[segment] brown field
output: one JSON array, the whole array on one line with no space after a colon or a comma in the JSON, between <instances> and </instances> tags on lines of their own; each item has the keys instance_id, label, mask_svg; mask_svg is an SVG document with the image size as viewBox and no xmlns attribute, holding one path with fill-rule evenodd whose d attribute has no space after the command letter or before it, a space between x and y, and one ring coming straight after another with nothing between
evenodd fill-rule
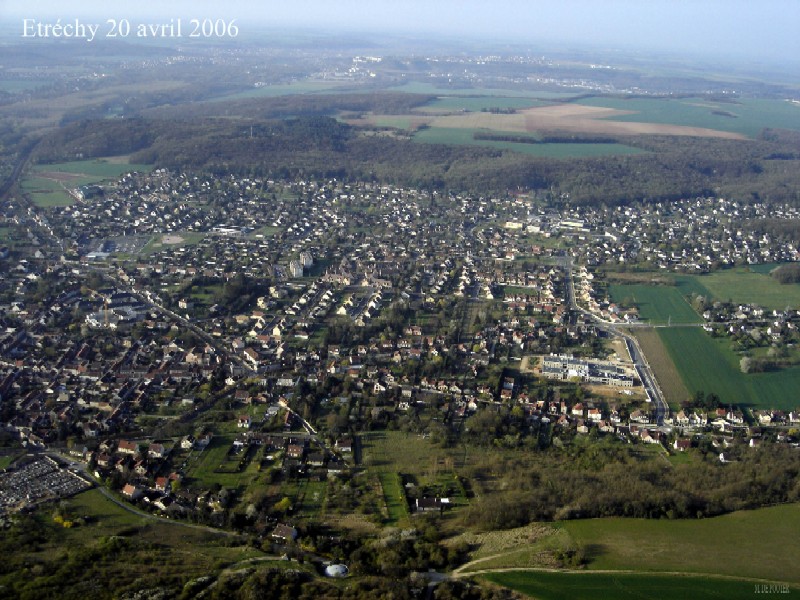
<instances>
[{"instance_id":1,"label":"brown field","mask_svg":"<svg viewBox=\"0 0 800 600\"><path fill-rule=\"evenodd\" d=\"M520 133L551 131L578 132L591 134L634 135L644 134L713 137L732 139L747 139L739 134L706 128L639 122L608 121L609 117L620 116L634 113L614 109L573 104L561 104L552 106L536 107L519 111L514 114L471 113L436 117L429 123L433 127L456 128L482 128Z\"/></svg>"},{"instance_id":2,"label":"brown field","mask_svg":"<svg viewBox=\"0 0 800 600\"><path fill-rule=\"evenodd\" d=\"M655 329L637 329L635 335L649 363L669 405L674 407L689 398L689 392Z\"/></svg>"},{"instance_id":3,"label":"brown field","mask_svg":"<svg viewBox=\"0 0 800 600\"><path fill-rule=\"evenodd\" d=\"M575 104L559 104L520 110L512 114L495 114L488 112L472 112L444 115L411 113L402 115L391 115L391 119L406 123L402 128L414 131L425 125L435 128L466 129L480 129L510 133L534 133L618 135L622 136L639 135L661 135L711 137L730 139L748 139L741 134L707 128L642 122L612 121L610 117L634 114L636 112ZM369 114L356 119L344 119L347 124L358 126L385 126L386 115Z\"/></svg>"}]
</instances>

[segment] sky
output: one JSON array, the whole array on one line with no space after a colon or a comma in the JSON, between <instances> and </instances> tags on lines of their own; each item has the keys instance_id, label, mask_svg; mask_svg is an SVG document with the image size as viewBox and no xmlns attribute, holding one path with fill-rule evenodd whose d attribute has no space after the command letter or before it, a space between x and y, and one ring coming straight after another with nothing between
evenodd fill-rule
<instances>
[{"instance_id":1,"label":"sky","mask_svg":"<svg viewBox=\"0 0 800 600\"><path fill-rule=\"evenodd\" d=\"M505 41L533 45L562 44L575 46L646 50L738 60L748 58L754 61L796 61L800 53L800 0L369 0L142 0L135 2L119 0L0 0L0 15L10 19L37 18L92 18L102 23L109 19L133 18L138 19L170 18L235 19L243 32L265 26L319 28L331 32L392 32Z\"/></svg>"}]
</instances>

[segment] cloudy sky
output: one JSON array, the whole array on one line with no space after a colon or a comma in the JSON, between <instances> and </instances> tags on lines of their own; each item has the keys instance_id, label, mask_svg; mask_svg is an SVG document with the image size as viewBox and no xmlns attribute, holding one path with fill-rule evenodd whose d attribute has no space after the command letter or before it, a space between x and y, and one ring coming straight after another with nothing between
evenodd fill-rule
<instances>
[{"instance_id":1,"label":"cloudy sky","mask_svg":"<svg viewBox=\"0 0 800 600\"><path fill-rule=\"evenodd\" d=\"M56 17L64 19L90 16L97 20L128 18L235 18L243 31L261 26L323 28L332 32L367 31L410 32L538 44L551 43L662 51L691 55L705 54L713 58L728 57L734 60L748 57L755 60L780 61L784 58L793 62L800 56L800 0L372 0L143 0L136 2L116 0L0 0L0 14L10 19Z\"/></svg>"}]
</instances>

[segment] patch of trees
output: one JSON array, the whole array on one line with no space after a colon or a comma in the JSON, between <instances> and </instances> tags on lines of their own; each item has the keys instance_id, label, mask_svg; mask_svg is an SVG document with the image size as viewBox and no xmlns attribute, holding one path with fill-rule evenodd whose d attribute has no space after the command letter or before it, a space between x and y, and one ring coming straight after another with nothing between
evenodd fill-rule
<instances>
[{"instance_id":1,"label":"patch of trees","mask_svg":"<svg viewBox=\"0 0 800 600\"><path fill-rule=\"evenodd\" d=\"M530 135L504 134L478 131L473 134L473 139L480 140L530 144L612 144L619 143L618 139L612 137L594 136L558 135L547 135L539 139Z\"/></svg>"},{"instance_id":2,"label":"patch of trees","mask_svg":"<svg viewBox=\"0 0 800 600\"><path fill-rule=\"evenodd\" d=\"M471 479L483 490L459 516L467 524L487 530L517 527L535 521L617 516L644 518L700 518L777 503L800 501L800 455L791 447L771 444L755 450L738 445L732 452L734 463L721 464L718 459L718 451L705 441L698 450L704 458L691 464L669 466L653 459L644 459L627 447L596 444L588 447L570 447L539 454L535 462L506 461L477 467Z\"/></svg>"},{"instance_id":3,"label":"patch of trees","mask_svg":"<svg viewBox=\"0 0 800 600\"><path fill-rule=\"evenodd\" d=\"M791 263L782 265L769 274L782 284L800 283L800 264Z\"/></svg>"}]
</instances>

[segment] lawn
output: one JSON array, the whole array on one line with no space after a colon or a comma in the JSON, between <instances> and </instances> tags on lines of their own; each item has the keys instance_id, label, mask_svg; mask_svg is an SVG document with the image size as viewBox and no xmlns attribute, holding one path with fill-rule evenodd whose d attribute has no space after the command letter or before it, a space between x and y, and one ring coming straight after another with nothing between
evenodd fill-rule
<instances>
[{"instance_id":1,"label":"lawn","mask_svg":"<svg viewBox=\"0 0 800 600\"><path fill-rule=\"evenodd\" d=\"M386 471L378 473L378 476L387 508L388 514L388 525L395 526L404 525L408 525L408 506L400 477L397 473L393 473Z\"/></svg>"},{"instance_id":2,"label":"lawn","mask_svg":"<svg viewBox=\"0 0 800 600\"><path fill-rule=\"evenodd\" d=\"M690 395L697 391L712 392L718 395L724 404L746 405L757 408L795 409L800 402L797 393L800 388L800 366L773 372L745 374L739 369L739 358L730 348L730 342L724 339L713 339L701 328L661 328L658 332Z\"/></svg>"},{"instance_id":3,"label":"lawn","mask_svg":"<svg viewBox=\"0 0 800 600\"><path fill-rule=\"evenodd\" d=\"M540 600L593 600L600 599L621 600L674 600L714 598L739 599L753 599L756 583L752 582L699 576L667 575L576 573L564 573L513 571L486 575L481 578ZM794 597L798 588L794 587L790 597Z\"/></svg>"},{"instance_id":4,"label":"lawn","mask_svg":"<svg viewBox=\"0 0 800 600\"><path fill-rule=\"evenodd\" d=\"M704 296L704 290L715 300L757 304L765 308L783 310L788 306L800 309L800 284L781 284L768 273L778 265L771 265L770 268L753 270L745 268L737 268L721 270L706 275L690 276L679 276L675 279L682 294L698 293Z\"/></svg>"},{"instance_id":5,"label":"lawn","mask_svg":"<svg viewBox=\"0 0 800 600\"><path fill-rule=\"evenodd\" d=\"M414 135L413 140L421 143L427 143L457 145L474 145L488 147L503 150L509 150L539 157L564 158L591 157L624 154L638 154L641 150L620 144L564 143L543 143L539 144L510 142L504 141L475 139L474 134L479 132L488 133L510 133L517 136L522 134L497 130L463 127L429 127L419 131ZM491 119L492 115L487 113L487 118Z\"/></svg>"},{"instance_id":6,"label":"lawn","mask_svg":"<svg viewBox=\"0 0 800 600\"><path fill-rule=\"evenodd\" d=\"M634 303L639 309L640 318L655 324L664 324L670 321L674 323L702 323L702 319L686 301L679 288L671 286L627 285L614 284L609 286L609 292L613 301L617 303Z\"/></svg>"},{"instance_id":7,"label":"lawn","mask_svg":"<svg viewBox=\"0 0 800 600\"><path fill-rule=\"evenodd\" d=\"M608 120L632 122L644 122L706 128L742 134L754 139L764 127L800 130L800 107L783 100L741 99L736 102L714 102L709 100L688 98L676 99L593 97L579 100L579 104L630 111L634 114L613 116Z\"/></svg>"},{"instance_id":8,"label":"lawn","mask_svg":"<svg viewBox=\"0 0 800 600\"><path fill-rule=\"evenodd\" d=\"M791 504L748 511L741 511L717 517L697 520L656 520L611 518L568 521L561 524L578 544L585 548L590 558L589 570L632 570L646 572L673 572L720 575L798 583L800 579L800 572L797 568L796 559L800 554L800 538L794 533L800 529L800 504Z\"/></svg>"}]
</instances>

